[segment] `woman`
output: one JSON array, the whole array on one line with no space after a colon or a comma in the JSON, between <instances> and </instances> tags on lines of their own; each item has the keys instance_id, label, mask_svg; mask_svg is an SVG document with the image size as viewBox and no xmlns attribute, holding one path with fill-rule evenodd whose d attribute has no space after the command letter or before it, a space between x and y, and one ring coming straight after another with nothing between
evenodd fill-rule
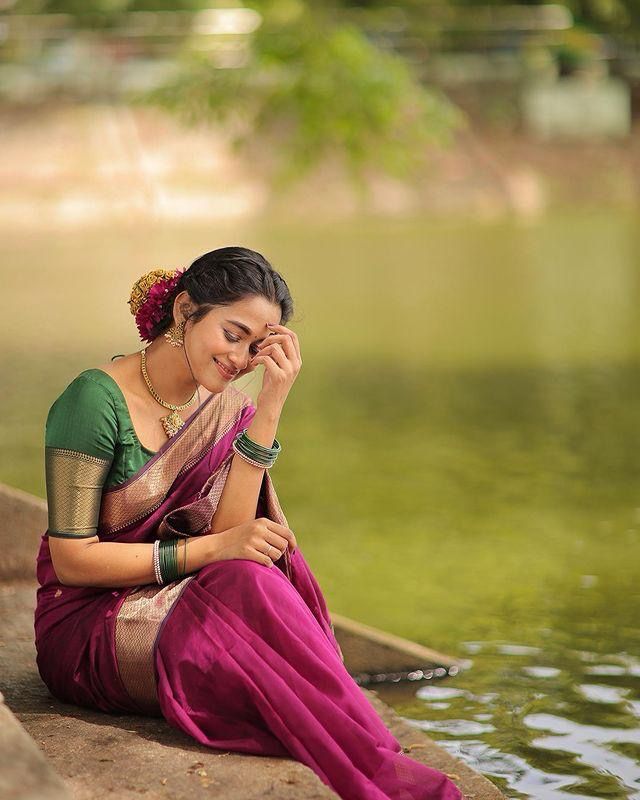
<instances>
[{"instance_id":1,"label":"woman","mask_svg":"<svg viewBox=\"0 0 640 800\"><path fill-rule=\"evenodd\" d=\"M275 436L282 409L302 363L298 337L286 324L292 314L292 301L285 282L260 253L241 247L224 247L205 254L184 271L153 270L135 283L129 303L146 348L79 374L50 407L44 436L49 520L37 560L38 591L35 624L38 669L51 694L63 701L104 711L158 715L208 747L248 753L295 758L308 766L344 800L458 800L463 796L445 774L408 758L345 667L322 593L283 515L268 471L282 449ZM255 405L231 381L264 366L263 383Z\"/></svg>"}]
</instances>

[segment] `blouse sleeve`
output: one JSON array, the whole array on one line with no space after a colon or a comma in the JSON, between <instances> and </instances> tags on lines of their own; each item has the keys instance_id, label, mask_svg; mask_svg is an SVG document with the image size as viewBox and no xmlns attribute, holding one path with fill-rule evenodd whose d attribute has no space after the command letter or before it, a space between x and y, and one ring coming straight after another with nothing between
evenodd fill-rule
<instances>
[{"instance_id":1,"label":"blouse sleeve","mask_svg":"<svg viewBox=\"0 0 640 800\"><path fill-rule=\"evenodd\" d=\"M45 425L45 465L49 536L63 538L87 538L96 535L103 487L113 460L118 434L118 420L113 398L107 389L88 375L80 374L67 387L50 408Z\"/></svg>"}]
</instances>

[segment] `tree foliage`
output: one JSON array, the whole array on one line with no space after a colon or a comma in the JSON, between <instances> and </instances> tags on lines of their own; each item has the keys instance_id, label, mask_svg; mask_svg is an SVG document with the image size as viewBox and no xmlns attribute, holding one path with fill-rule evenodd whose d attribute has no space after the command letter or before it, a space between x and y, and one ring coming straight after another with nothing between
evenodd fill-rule
<instances>
[{"instance_id":1,"label":"tree foliage","mask_svg":"<svg viewBox=\"0 0 640 800\"><path fill-rule=\"evenodd\" d=\"M299 176L330 155L340 155L355 178L368 166L406 178L427 159L429 148L434 142L446 142L452 131L464 120L460 112L440 93L420 85L401 56L379 50L354 24L337 22L329 12L301 3L278 0L253 4L262 15L263 23L254 33L245 64L229 69L218 69L211 54L186 47L178 75L166 85L139 99L171 109L190 124L210 120L225 124L232 133L233 144L240 150L258 140L273 149L276 179L285 182Z\"/></svg>"}]
</instances>

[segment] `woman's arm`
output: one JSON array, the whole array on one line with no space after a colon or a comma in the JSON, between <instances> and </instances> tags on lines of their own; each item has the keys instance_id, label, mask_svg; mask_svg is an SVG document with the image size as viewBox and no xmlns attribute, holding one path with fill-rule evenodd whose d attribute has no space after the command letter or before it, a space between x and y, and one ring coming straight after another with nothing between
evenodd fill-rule
<instances>
[{"instance_id":1,"label":"woman's arm","mask_svg":"<svg viewBox=\"0 0 640 800\"><path fill-rule=\"evenodd\" d=\"M135 543L101 542L97 536L75 539L50 536L49 543L54 568L60 584L72 586L127 587L155 583L152 543ZM241 524L255 520L259 493L265 469L248 463L234 452L231 465L211 527L211 533L178 542L178 563L182 568L185 545L187 549L187 562L186 573L191 573L218 559L218 551L223 544L218 534ZM280 414L264 408L257 410L246 432L252 440L271 448L277 431Z\"/></svg>"},{"instance_id":2,"label":"woman's arm","mask_svg":"<svg viewBox=\"0 0 640 800\"><path fill-rule=\"evenodd\" d=\"M252 465L239 456L234 451L229 472L214 516L211 528L212 533L217 533L232 527L255 519L259 494L263 479L265 468ZM247 435L254 441L266 447L272 447L275 438L280 415L279 412L258 408L247 430Z\"/></svg>"},{"instance_id":3,"label":"woman's arm","mask_svg":"<svg viewBox=\"0 0 640 800\"><path fill-rule=\"evenodd\" d=\"M101 542L97 536L76 539L49 537L49 542L53 565L60 584L71 586L126 587L156 583L153 565L153 543L135 543ZM212 533L178 542L178 563L182 571L185 546L187 562L185 574L194 572L217 559L218 542Z\"/></svg>"},{"instance_id":4,"label":"woman's arm","mask_svg":"<svg viewBox=\"0 0 640 800\"><path fill-rule=\"evenodd\" d=\"M263 362L265 369L262 388L257 399L257 409L247 431L249 438L266 447L272 447L283 405L302 364L299 342L295 332L283 325L270 324L271 334L258 345L259 353L251 361L252 369ZM264 476L264 469L248 463L234 452L230 469L213 520L211 530L215 533L255 519L259 494Z\"/></svg>"}]
</instances>

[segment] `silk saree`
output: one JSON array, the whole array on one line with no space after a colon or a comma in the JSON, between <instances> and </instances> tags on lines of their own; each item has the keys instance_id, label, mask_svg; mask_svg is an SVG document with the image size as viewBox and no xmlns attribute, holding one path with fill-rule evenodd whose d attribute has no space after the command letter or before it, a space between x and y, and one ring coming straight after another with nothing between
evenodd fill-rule
<instances>
[{"instance_id":1,"label":"silk saree","mask_svg":"<svg viewBox=\"0 0 640 800\"><path fill-rule=\"evenodd\" d=\"M104 477L114 469L108 457L109 445L84 453L65 446L47 448L48 529L43 534L37 560L38 585L35 630L38 671L49 690L58 700L111 713L134 713L158 716L207 747L246 753L293 758L307 765L343 800L460 800L462 793L445 774L409 758L346 669L323 594L300 549L285 552L271 568L248 559L219 560L164 586L153 584L122 588L74 587L58 582L49 551L49 536L98 535L101 542L152 542L157 539L207 534L235 454L231 446L235 435L249 424L256 411L249 396L230 385L223 392L209 396L188 419L182 428L127 478L106 486ZM287 525L269 471L265 470L255 515ZM81 520L92 503L97 517L94 531Z\"/></svg>"}]
</instances>

